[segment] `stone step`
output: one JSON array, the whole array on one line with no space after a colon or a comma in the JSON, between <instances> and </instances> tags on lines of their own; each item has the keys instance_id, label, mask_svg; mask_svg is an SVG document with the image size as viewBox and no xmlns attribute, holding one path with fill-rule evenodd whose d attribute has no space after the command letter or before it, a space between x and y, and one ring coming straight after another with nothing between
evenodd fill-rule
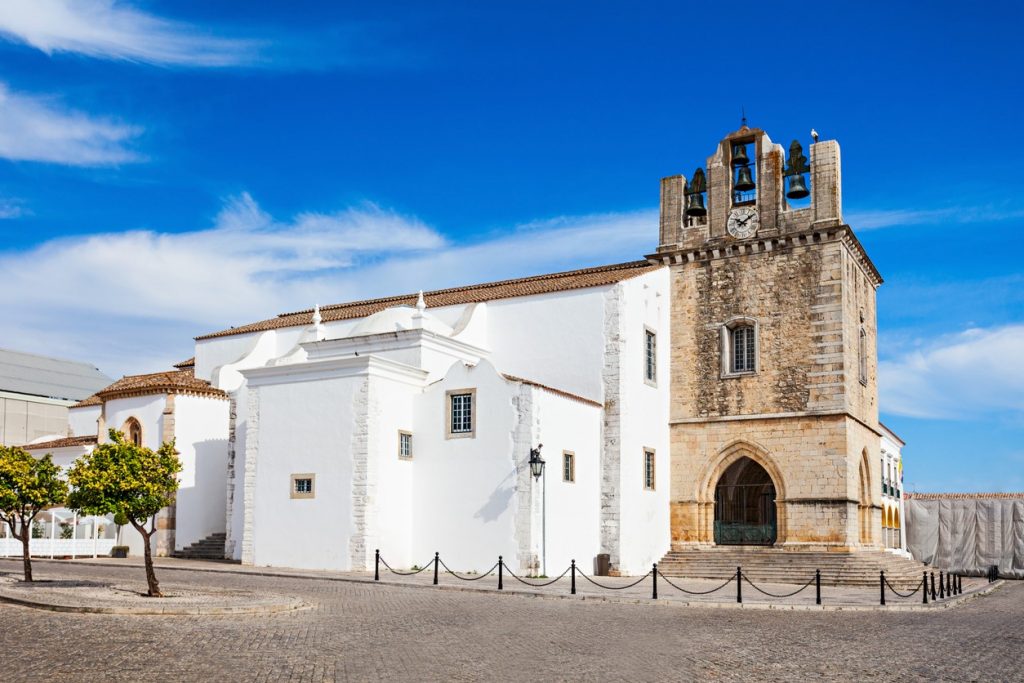
<instances>
[{"instance_id":1,"label":"stone step","mask_svg":"<svg viewBox=\"0 0 1024 683\"><path fill-rule=\"evenodd\" d=\"M181 550L175 551L171 553L172 557L184 559L192 559L223 560L225 553L226 533L216 533L193 543Z\"/></svg>"}]
</instances>

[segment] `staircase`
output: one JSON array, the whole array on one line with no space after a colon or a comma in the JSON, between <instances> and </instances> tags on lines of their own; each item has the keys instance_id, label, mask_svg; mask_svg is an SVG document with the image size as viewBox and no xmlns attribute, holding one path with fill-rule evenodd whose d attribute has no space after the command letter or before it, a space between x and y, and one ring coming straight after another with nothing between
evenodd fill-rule
<instances>
[{"instance_id":1,"label":"staircase","mask_svg":"<svg viewBox=\"0 0 1024 683\"><path fill-rule=\"evenodd\" d=\"M760 583L803 584L815 576L815 570L821 570L822 585L839 586L878 586L882 570L891 585L899 589L912 589L920 583L923 572L932 569L916 561L878 550L869 550L852 552L798 551L767 547L745 546L713 546L670 551L657 566L665 576L673 576L724 580L735 575L738 565L752 582Z\"/></svg>"},{"instance_id":2,"label":"staircase","mask_svg":"<svg viewBox=\"0 0 1024 683\"><path fill-rule=\"evenodd\" d=\"M226 533L215 533L180 550L175 551L170 555L175 558L184 559L225 560L225 553Z\"/></svg>"}]
</instances>

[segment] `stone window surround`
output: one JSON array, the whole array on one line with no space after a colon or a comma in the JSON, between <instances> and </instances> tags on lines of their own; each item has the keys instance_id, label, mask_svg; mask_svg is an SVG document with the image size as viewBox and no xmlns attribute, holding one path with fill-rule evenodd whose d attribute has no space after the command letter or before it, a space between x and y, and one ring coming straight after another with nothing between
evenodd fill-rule
<instances>
[{"instance_id":1,"label":"stone window surround","mask_svg":"<svg viewBox=\"0 0 1024 683\"><path fill-rule=\"evenodd\" d=\"M316 488L314 473L295 473L290 476L290 499L311 499L315 498ZM310 484L310 491L306 492L301 492L297 490L297 482L300 480L309 480Z\"/></svg>"},{"instance_id":2,"label":"stone window surround","mask_svg":"<svg viewBox=\"0 0 1024 683\"><path fill-rule=\"evenodd\" d=\"M455 389L446 391L445 398L445 439L468 438L475 438L477 414L476 388L465 388L461 389ZM471 408L470 417L471 430L464 432L452 432L452 397L458 395L470 394L470 404Z\"/></svg>"},{"instance_id":3,"label":"stone window surround","mask_svg":"<svg viewBox=\"0 0 1024 683\"><path fill-rule=\"evenodd\" d=\"M721 378L733 378L754 375L760 371L760 360L759 355L760 335L758 319L747 316L735 316L722 323L720 330ZM732 371L732 365L733 346L732 341L732 331L741 327L751 327L754 331L754 370Z\"/></svg>"},{"instance_id":4,"label":"stone window surround","mask_svg":"<svg viewBox=\"0 0 1024 683\"><path fill-rule=\"evenodd\" d=\"M412 432L400 429L398 432L398 456L400 459L407 460L412 459L413 455ZM403 453L403 440L406 436L408 440L408 453Z\"/></svg>"},{"instance_id":5,"label":"stone window surround","mask_svg":"<svg viewBox=\"0 0 1024 683\"><path fill-rule=\"evenodd\" d=\"M656 452L654 448L643 447L643 473L642 484L645 491L656 491ZM648 477L648 461L650 464L650 477Z\"/></svg>"},{"instance_id":6,"label":"stone window surround","mask_svg":"<svg viewBox=\"0 0 1024 683\"><path fill-rule=\"evenodd\" d=\"M657 358L657 332L652 328L645 325L643 339L643 375L645 384L653 387L657 387L657 373L658 369ZM650 358L653 371L653 377L648 376L648 334L653 340L653 359Z\"/></svg>"},{"instance_id":7,"label":"stone window surround","mask_svg":"<svg viewBox=\"0 0 1024 683\"><path fill-rule=\"evenodd\" d=\"M562 467L563 482L568 483L575 483L575 455L574 451L567 450L563 450ZM569 477L566 477L566 465L568 465Z\"/></svg>"},{"instance_id":8,"label":"stone window surround","mask_svg":"<svg viewBox=\"0 0 1024 683\"><path fill-rule=\"evenodd\" d=\"M133 416L126 419L120 430L125 437L130 442L140 446L144 445L144 435L141 421ZM132 436L132 427L136 427L138 431L138 441L136 442Z\"/></svg>"}]
</instances>

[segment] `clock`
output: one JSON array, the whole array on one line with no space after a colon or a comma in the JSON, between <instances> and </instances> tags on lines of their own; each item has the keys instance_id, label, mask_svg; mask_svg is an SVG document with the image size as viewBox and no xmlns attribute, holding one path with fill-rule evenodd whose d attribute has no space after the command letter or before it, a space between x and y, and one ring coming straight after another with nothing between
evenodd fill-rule
<instances>
[{"instance_id":1,"label":"clock","mask_svg":"<svg viewBox=\"0 0 1024 683\"><path fill-rule=\"evenodd\" d=\"M757 209L751 206L735 208L730 212L727 225L728 233L734 237L742 239L751 237L757 232L759 225L759 219Z\"/></svg>"}]
</instances>

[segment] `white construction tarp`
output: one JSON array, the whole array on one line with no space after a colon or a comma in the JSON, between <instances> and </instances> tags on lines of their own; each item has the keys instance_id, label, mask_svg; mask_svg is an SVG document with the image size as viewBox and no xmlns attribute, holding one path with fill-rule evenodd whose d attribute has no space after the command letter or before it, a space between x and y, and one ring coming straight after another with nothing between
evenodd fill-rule
<instances>
[{"instance_id":1,"label":"white construction tarp","mask_svg":"<svg viewBox=\"0 0 1024 683\"><path fill-rule=\"evenodd\" d=\"M994 564L1003 578L1024 578L1024 498L994 498L912 497L905 500L905 525L908 550L915 559L940 569L967 575L985 575Z\"/></svg>"}]
</instances>

